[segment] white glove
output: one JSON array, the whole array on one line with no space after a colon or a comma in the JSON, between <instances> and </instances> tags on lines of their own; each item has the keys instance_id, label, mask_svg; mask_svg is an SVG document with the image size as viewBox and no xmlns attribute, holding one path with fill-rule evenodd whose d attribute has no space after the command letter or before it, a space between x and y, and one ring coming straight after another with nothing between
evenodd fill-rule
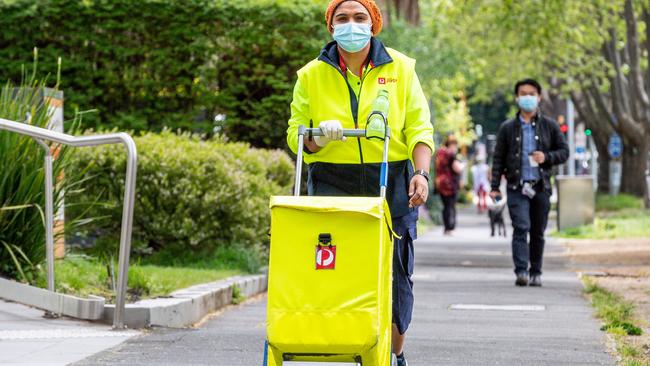
<instances>
[{"instance_id":1,"label":"white glove","mask_svg":"<svg viewBox=\"0 0 650 366\"><path fill-rule=\"evenodd\" d=\"M318 146L323 147L330 141L335 140L345 141L346 138L343 134L343 129L341 123L337 120L329 120L325 121L322 121L319 125L320 130L323 132L324 136L315 136L314 141Z\"/></svg>"}]
</instances>

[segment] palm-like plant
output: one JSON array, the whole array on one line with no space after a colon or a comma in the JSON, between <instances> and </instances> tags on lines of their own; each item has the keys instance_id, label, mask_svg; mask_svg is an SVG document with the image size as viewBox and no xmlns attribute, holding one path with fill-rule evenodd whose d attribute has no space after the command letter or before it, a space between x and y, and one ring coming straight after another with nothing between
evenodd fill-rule
<instances>
[{"instance_id":1,"label":"palm-like plant","mask_svg":"<svg viewBox=\"0 0 650 366\"><path fill-rule=\"evenodd\" d=\"M0 275L31 282L35 280L45 256L44 197L44 149L29 137L6 131L0 131ZM45 82L36 80L33 75L30 80L16 87L9 81L0 91L0 117L10 120L23 122L40 127L47 127L51 114L43 97ZM66 182L80 182L74 176L76 172L67 170L69 150L64 146L51 146L60 149L53 165L53 178L60 177L66 169ZM65 182L58 182L54 188L54 213L60 208L62 203L62 191L75 188L71 186L65 187Z\"/></svg>"}]
</instances>

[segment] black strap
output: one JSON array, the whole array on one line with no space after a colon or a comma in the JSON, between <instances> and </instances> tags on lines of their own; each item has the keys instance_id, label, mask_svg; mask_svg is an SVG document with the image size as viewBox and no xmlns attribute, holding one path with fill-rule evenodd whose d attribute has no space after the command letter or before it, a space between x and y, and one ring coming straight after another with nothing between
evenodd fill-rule
<instances>
[{"instance_id":1,"label":"black strap","mask_svg":"<svg viewBox=\"0 0 650 366\"><path fill-rule=\"evenodd\" d=\"M313 128L313 120L310 119L309 123L308 140L309 141L313 141L313 134L311 129Z\"/></svg>"},{"instance_id":2,"label":"black strap","mask_svg":"<svg viewBox=\"0 0 650 366\"><path fill-rule=\"evenodd\" d=\"M361 177L362 194L364 197L367 193L367 180L364 161L362 149L361 144L361 138L357 137L360 161Z\"/></svg>"}]
</instances>

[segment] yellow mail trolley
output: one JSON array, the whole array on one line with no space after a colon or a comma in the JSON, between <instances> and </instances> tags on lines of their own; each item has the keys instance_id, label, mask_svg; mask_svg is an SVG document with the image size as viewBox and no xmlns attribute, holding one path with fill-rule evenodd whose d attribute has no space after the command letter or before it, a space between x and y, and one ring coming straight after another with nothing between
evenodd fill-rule
<instances>
[{"instance_id":1,"label":"yellow mail trolley","mask_svg":"<svg viewBox=\"0 0 650 366\"><path fill-rule=\"evenodd\" d=\"M318 136L320 129L307 129L301 126L298 135L299 143L294 196L276 196L271 198L271 235L265 353L263 366L293 366L340 365L387 366L391 365L392 269L393 239L390 214L385 198L387 175L387 154L390 134L387 128L384 139L384 156L380 177L381 197L337 197L299 196L302 161L303 136L308 132ZM367 137L366 130L344 130L344 136Z\"/></svg>"}]
</instances>

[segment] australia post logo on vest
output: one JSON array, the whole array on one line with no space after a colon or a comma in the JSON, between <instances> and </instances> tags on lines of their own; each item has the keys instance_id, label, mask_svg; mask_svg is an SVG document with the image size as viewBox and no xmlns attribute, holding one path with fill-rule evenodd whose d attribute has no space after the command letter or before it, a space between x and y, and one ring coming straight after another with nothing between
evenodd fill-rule
<instances>
[{"instance_id":1,"label":"australia post logo on vest","mask_svg":"<svg viewBox=\"0 0 650 366\"><path fill-rule=\"evenodd\" d=\"M336 259L336 246L325 246L318 245L316 248L316 270L327 269L335 269Z\"/></svg>"},{"instance_id":2,"label":"australia post logo on vest","mask_svg":"<svg viewBox=\"0 0 650 366\"><path fill-rule=\"evenodd\" d=\"M399 81L398 80L397 78L387 77L378 77L378 84L382 85L391 84L395 84Z\"/></svg>"}]
</instances>

